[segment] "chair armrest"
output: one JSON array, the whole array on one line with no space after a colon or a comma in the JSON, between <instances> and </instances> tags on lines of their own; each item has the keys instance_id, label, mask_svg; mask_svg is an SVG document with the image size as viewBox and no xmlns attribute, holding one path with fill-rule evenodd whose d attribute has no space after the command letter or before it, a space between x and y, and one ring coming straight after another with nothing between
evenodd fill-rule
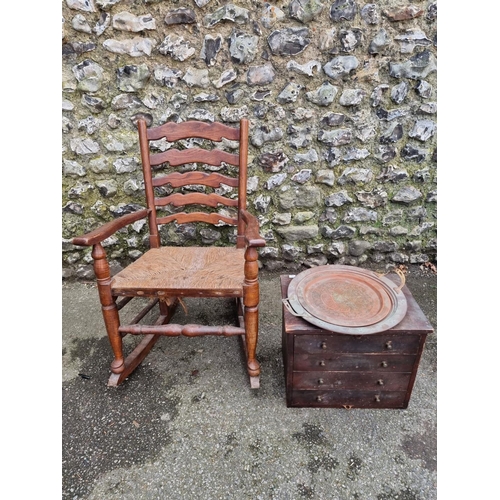
<instances>
[{"instance_id":1,"label":"chair armrest","mask_svg":"<svg viewBox=\"0 0 500 500\"><path fill-rule=\"evenodd\" d=\"M246 224L245 235L245 239L247 246L252 247L262 247L266 246L266 242L262 237L259 232L259 223L257 218L246 210L240 210L240 214L242 218Z\"/></svg>"},{"instance_id":2,"label":"chair armrest","mask_svg":"<svg viewBox=\"0 0 500 500\"><path fill-rule=\"evenodd\" d=\"M109 222L86 234L72 238L72 244L80 246L91 246L104 240L120 229L134 222L144 218L148 215L149 211L148 209L143 209L136 212L122 216Z\"/></svg>"}]
</instances>

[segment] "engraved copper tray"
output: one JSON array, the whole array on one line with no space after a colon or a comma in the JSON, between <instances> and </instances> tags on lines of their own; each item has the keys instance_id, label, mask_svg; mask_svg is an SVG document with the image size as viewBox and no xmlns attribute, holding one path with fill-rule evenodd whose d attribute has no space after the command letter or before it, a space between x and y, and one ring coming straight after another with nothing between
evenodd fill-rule
<instances>
[{"instance_id":1,"label":"engraved copper tray","mask_svg":"<svg viewBox=\"0 0 500 500\"><path fill-rule=\"evenodd\" d=\"M282 301L291 314L300 317L314 325L334 332L359 335L376 333L387 330L400 322L406 314L407 306L406 298L401 290L404 285L404 274L398 270L401 281L399 286L387 277L368 270L353 266L337 265L326 265L312 268L300 273L293 278L289 285L287 298Z\"/></svg>"}]
</instances>

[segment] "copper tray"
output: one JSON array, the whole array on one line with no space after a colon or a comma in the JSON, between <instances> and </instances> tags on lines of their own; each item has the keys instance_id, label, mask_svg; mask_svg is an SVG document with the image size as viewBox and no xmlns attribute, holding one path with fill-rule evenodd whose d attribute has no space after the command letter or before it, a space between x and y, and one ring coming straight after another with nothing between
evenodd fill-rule
<instances>
[{"instance_id":1,"label":"copper tray","mask_svg":"<svg viewBox=\"0 0 500 500\"><path fill-rule=\"evenodd\" d=\"M400 322L406 314L407 308L406 298L401 290L405 283L404 275L400 270L396 271L402 281L398 287L391 279L372 271L353 266L337 265L326 265L311 268L296 275L289 284L288 297L283 302L288 311L295 316L300 317L314 325L334 332L359 335L376 333L387 330Z\"/></svg>"}]
</instances>

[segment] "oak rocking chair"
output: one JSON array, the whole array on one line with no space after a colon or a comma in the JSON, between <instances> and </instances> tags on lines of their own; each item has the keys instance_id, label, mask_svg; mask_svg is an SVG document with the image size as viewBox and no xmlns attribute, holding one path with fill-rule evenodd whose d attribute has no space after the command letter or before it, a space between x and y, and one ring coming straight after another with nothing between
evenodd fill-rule
<instances>
[{"instance_id":1,"label":"oak rocking chair","mask_svg":"<svg viewBox=\"0 0 500 500\"><path fill-rule=\"evenodd\" d=\"M265 240L260 236L258 219L246 210L247 183L248 119L242 119L238 128L222 124L191 121L176 123L171 122L148 128L145 121L141 119L137 123L145 187L146 208L117 218L84 235L73 238L73 244L80 246L92 246L92 257L105 326L114 355L108 385L117 386L142 362L160 336L193 336L206 335L241 336L251 388L259 388L260 366L256 358L259 295L257 247L265 246ZM206 247L161 246L159 225L170 223L183 224L192 222L219 225L232 225L237 227L235 247ZM235 326L180 325L169 323L175 310L184 297L233 297L238 319ZM149 224L149 249L136 260L112 277L102 241L127 225L146 218ZM134 297L149 298L151 302L128 324L121 324L119 312ZM204 149L197 147L210 141L221 142L225 138L239 147L239 155L220 149ZM142 340L128 356L124 355L123 337L128 334L143 335ZM158 303L159 314L153 325L139 323ZM167 149L159 152L153 148L161 140L167 140ZM237 177L220 173L219 168L228 171L237 170ZM207 171L193 170L195 163L208 167ZM169 146L176 141L182 141L180 150ZM163 167L167 167L168 175L158 174ZM201 204L206 212L196 211ZM181 170L172 168L188 164ZM232 194L237 188L237 198ZM197 188L189 192L189 186Z\"/></svg>"}]
</instances>

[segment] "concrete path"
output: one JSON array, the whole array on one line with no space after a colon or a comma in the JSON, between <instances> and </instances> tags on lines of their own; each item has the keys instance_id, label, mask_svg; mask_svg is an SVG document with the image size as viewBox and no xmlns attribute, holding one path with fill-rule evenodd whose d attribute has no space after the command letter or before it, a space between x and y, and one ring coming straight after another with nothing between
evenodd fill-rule
<instances>
[{"instance_id":1,"label":"concrete path","mask_svg":"<svg viewBox=\"0 0 500 500\"><path fill-rule=\"evenodd\" d=\"M326 409L286 408L281 347L281 307L278 274L261 273L260 335L257 354L262 366L261 389L251 390L242 362L240 346L237 338L161 338L142 365L118 388L107 388L111 352L102 320L96 289L92 284L63 283L63 380L62 451L63 499L130 500L153 499L192 500L297 500L306 499L339 500L436 500L436 364L437 330L428 336L409 406L407 410ZM430 271L409 267L406 283L435 329L437 277ZM176 314L184 322L196 322L212 317L219 321L226 304L221 299L206 303L198 300L186 301L188 317L180 307Z\"/></svg>"}]
</instances>

